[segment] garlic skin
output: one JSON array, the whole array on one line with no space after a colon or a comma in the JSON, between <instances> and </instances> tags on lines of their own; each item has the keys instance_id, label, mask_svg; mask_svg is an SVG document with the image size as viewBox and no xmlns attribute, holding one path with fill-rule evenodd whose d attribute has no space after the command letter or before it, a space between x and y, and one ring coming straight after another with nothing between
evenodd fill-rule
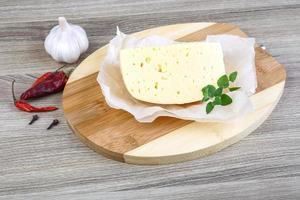
<instances>
[{"instance_id":1,"label":"garlic skin","mask_svg":"<svg viewBox=\"0 0 300 200\"><path fill-rule=\"evenodd\" d=\"M47 53L52 56L53 59L59 62L73 63L77 61L82 53L84 53L88 48L89 44L88 40L87 35L84 29L77 25L69 24L63 16L58 18L59 25L52 28L49 34L48 34L44 43L45 48Z\"/></svg>"}]
</instances>

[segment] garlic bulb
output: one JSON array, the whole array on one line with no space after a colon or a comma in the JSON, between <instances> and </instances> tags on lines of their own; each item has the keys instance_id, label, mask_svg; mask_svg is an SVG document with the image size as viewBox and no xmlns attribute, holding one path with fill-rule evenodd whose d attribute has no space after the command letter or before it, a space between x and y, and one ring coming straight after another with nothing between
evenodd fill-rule
<instances>
[{"instance_id":1,"label":"garlic bulb","mask_svg":"<svg viewBox=\"0 0 300 200\"><path fill-rule=\"evenodd\" d=\"M86 33L83 28L77 25L69 24L64 17L58 17L59 25L52 28L50 32L46 38L44 45L47 53L51 55L53 59L59 62L73 63L77 61L80 55L86 51L89 45Z\"/></svg>"}]
</instances>

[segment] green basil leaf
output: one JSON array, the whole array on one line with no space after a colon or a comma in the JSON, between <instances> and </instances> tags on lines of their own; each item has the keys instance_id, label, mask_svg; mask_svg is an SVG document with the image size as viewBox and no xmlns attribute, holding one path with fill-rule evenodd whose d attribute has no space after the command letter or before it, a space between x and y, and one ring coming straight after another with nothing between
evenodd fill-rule
<instances>
[{"instance_id":1,"label":"green basil leaf","mask_svg":"<svg viewBox=\"0 0 300 200\"><path fill-rule=\"evenodd\" d=\"M229 82L228 77L227 75L224 75L222 76L218 79L217 84L219 87L226 88L229 86Z\"/></svg>"},{"instance_id":2,"label":"green basil leaf","mask_svg":"<svg viewBox=\"0 0 300 200\"><path fill-rule=\"evenodd\" d=\"M221 87L219 88L217 88L214 93L215 98L217 96L221 96L222 92L223 92L223 88Z\"/></svg>"},{"instance_id":3,"label":"green basil leaf","mask_svg":"<svg viewBox=\"0 0 300 200\"><path fill-rule=\"evenodd\" d=\"M201 101L204 102L208 101L209 99L209 97L203 97Z\"/></svg>"},{"instance_id":4,"label":"green basil leaf","mask_svg":"<svg viewBox=\"0 0 300 200\"><path fill-rule=\"evenodd\" d=\"M210 97L214 97L215 90L216 90L215 86L211 85L207 85L206 87L208 88L208 96Z\"/></svg>"},{"instance_id":5,"label":"green basil leaf","mask_svg":"<svg viewBox=\"0 0 300 200\"><path fill-rule=\"evenodd\" d=\"M234 72L233 72L229 75L229 79L232 83L233 82L236 80L238 72L236 71Z\"/></svg>"},{"instance_id":6,"label":"green basil leaf","mask_svg":"<svg viewBox=\"0 0 300 200\"><path fill-rule=\"evenodd\" d=\"M215 97L213 104L216 105L221 105L222 103L221 97L220 96L216 96L218 97Z\"/></svg>"},{"instance_id":7,"label":"green basil leaf","mask_svg":"<svg viewBox=\"0 0 300 200\"><path fill-rule=\"evenodd\" d=\"M226 94L222 94L221 97L221 105L224 106L228 105L232 103L232 98Z\"/></svg>"},{"instance_id":8,"label":"green basil leaf","mask_svg":"<svg viewBox=\"0 0 300 200\"><path fill-rule=\"evenodd\" d=\"M208 97L208 87L207 86L202 88L202 93L204 97Z\"/></svg>"},{"instance_id":9,"label":"green basil leaf","mask_svg":"<svg viewBox=\"0 0 300 200\"><path fill-rule=\"evenodd\" d=\"M213 109L214 108L214 104L211 102L209 102L206 107L206 113L209 114Z\"/></svg>"},{"instance_id":10,"label":"green basil leaf","mask_svg":"<svg viewBox=\"0 0 300 200\"><path fill-rule=\"evenodd\" d=\"M232 87L228 89L230 90L228 91L232 91L230 92L235 91L241 88L242 87Z\"/></svg>"}]
</instances>

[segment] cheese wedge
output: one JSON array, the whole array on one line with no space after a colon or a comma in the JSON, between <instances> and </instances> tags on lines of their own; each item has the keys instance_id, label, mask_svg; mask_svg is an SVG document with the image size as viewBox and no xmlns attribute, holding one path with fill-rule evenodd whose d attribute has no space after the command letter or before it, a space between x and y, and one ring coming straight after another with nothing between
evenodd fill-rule
<instances>
[{"instance_id":1,"label":"cheese wedge","mask_svg":"<svg viewBox=\"0 0 300 200\"><path fill-rule=\"evenodd\" d=\"M130 48L121 50L120 55L121 71L126 88L133 97L139 100L151 103L162 104L182 104L194 102L201 100L203 96L201 90L204 87L209 84L216 85L218 78L225 74L225 70L222 51L221 47L219 43L192 42L190 43L179 43L166 46L138 48Z\"/></svg>"}]
</instances>

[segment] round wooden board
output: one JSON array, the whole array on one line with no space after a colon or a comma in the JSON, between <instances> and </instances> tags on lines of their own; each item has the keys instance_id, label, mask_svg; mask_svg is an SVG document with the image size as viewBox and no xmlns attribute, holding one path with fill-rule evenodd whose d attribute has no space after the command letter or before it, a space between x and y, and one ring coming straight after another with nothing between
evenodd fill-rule
<instances>
[{"instance_id":1,"label":"round wooden board","mask_svg":"<svg viewBox=\"0 0 300 200\"><path fill-rule=\"evenodd\" d=\"M250 98L256 110L243 119L229 123L203 123L188 121L167 117L160 117L152 123L139 123L127 112L110 108L106 103L96 80L100 62L105 56L107 47L105 46L93 53L80 64L72 74L65 88L63 95L63 106L66 119L74 133L79 136L81 140L94 150L110 158L128 163L139 164L162 164L180 162L194 159L214 153L240 140L249 134L265 121L272 111L278 102L283 91L286 75L284 67L280 64L269 54L257 45L255 49L256 53L256 57L255 61L258 80L258 86L256 94ZM132 34L138 37L144 37L149 35L156 34L167 37L174 40L186 42L204 40L207 35L220 34L232 34L246 37L247 35L234 25L219 23L189 23L187 24L178 24L150 29Z\"/></svg>"}]
</instances>

